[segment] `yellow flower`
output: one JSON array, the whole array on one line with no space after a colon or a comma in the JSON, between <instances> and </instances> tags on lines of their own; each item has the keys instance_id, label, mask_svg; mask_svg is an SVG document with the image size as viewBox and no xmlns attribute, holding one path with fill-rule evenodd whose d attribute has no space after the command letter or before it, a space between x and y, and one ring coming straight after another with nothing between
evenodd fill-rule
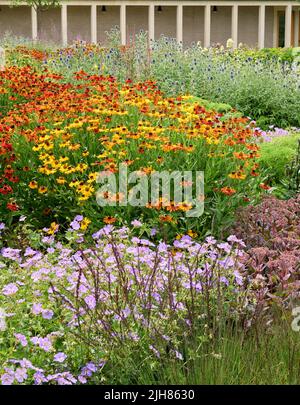
<instances>
[{"instance_id":1,"label":"yellow flower","mask_svg":"<svg viewBox=\"0 0 300 405\"><path fill-rule=\"evenodd\" d=\"M60 184L65 184L66 183L66 179L62 177L58 177L56 180L57 183Z\"/></svg>"},{"instance_id":2,"label":"yellow flower","mask_svg":"<svg viewBox=\"0 0 300 405\"><path fill-rule=\"evenodd\" d=\"M84 218L81 223L81 224L80 228L84 231L86 230L91 222L92 221L87 218Z\"/></svg>"},{"instance_id":3,"label":"yellow flower","mask_svg":"<svg viewBox=\"0 0 300 405\"><path fill-rule=\"evenodd\" d=\"M197 233L192 231L193 230L188 230L187 234L192 238L193 238L197 237Z\"/></svg>"},{"instance_id":4,"label":"yellow flower","mask_svg":"<svg viewBox=\"0 0 300 405\"><path fill-rule=\"evenodd\" d=\"M47 233L50 235L53 235L57 230L59 226L59 225L54 222L52 222L49 229Z\"/></svg>"}]
</instances>

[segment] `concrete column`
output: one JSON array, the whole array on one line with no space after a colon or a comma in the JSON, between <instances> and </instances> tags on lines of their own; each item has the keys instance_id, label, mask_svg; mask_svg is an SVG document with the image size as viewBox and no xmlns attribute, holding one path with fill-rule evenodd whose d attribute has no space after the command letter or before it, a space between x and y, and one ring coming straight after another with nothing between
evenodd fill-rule
<instances>
[{"instance_id":1,"label":"concrete column","mask_svg":"<svg viewBox=\"0 0 300 405\"><path fill-rule=\"evenodd\" d=\"M148 7L148 31L149 39L150 41L154 41L155 37L155 8L154 4L150 4Z\"/></svg>"},{"instance_id":2,"label":"concrete column","mask_svg":"<svg viewBox=\"0 0 300 405\"><path fill-rule=\"evenodd\" d=\"M120 23L121 41L121 45L126 45L126 6L125 4L121 4L120 7Z\"/></svg>"},{"instance_id":3,"label":"concrete column","mask_svg":"<svg viewBox=\"0 0 300 405\"><path fill-rule=\"evenodd\" d=\"M233 42L233 48L237 48L238 44L238 4L237 6L236 4L232 6L231 25L231 35Z\"/></svg>"},{"instance_id":4,"label":"concrete column","mask_svg":"<svg viewBox=\"0 0 300 405\"><path fill-rule=\"evenodd\" d=\"M204 47L207 48L210 46L211 38L211 5L205 5L204 16Z\"/></svg>"},{"instance_id":5,"label":"concrete column","mask_svg":"<svg viewBox=\"0 0 300 405\"><path fill-rule=\"evenodd\" d=\"M290 4L285 7L285 47L290 47L291 45L291 34L292 16L292 5Z\"/></svg>"},{"instance_id":6,"label":"concrete column","mask_svg":"<svg viewBox=\"0 0 300 405\"><path fill-rule=\"evenodd\" d=\"M182 43L183 41L183 8L182 4L181 4L177 6L176 25L176 38L178 43Z\"/></svg>"},{"instance_id":7,"label":"concrete column","mask_svg":"<svg viewBox=\"0 0 300 405\"><path fill-rule=\"evenodd\" d=\"M275 6L273 9L273 43L273 47L278 47L278 27L278 10Z\"/></svg>"},{"instance_id":8,"label":"concrete column","mask_svg":"<svg viewBox=\"0 0 300 405\"><path fill-rule=\"evenodd\" d=\"M37 10L33 7L31 7L31 22L32 36L32 40L36 40L38 36L38 28L37 23L38 25L37 16Z\"/></svg>"},{"instance_id":9,"label":"concrete column","mask_svg":"<svg viewBox=\"0 0 300 405\"><path fill-rule=\"evenodd\" d=\"M294 47L298 47L299 45L299 13L300 13L299 9L297 9L295 10L294 25Z\"/></svg>"},{"instance_id":10,"label":"concrete column","mask_svg":"<svg viewBox=\"0 0 300 405\"><path fill-rule=\"evenodd\" d=\"M97 43L97 8L96 4L92 4L91 7L91 42L93 43Z\"/></svg>"},{"instance_id":11,"label":"concrete column","mask_svg":"<svg viewBox=\"0 0 300 405\"><path fill-rule=\"evenodd\" d=\"M260 5L259 8L259 14L258 33L258 43L259 49L263 49L265 46L265 5Z\"/></svg>"},{"instance_id":12,"label":"concrete column","mask_svg":"<svg viewBox=\"0 0 300 405\"><path fill-rule=\"evenodd\" d=\"M62 4L61 9L61 24L62 42L63 46L66 46L68 41L67 34L67 6L66 4Z\"/></svg>"}]
</instances>

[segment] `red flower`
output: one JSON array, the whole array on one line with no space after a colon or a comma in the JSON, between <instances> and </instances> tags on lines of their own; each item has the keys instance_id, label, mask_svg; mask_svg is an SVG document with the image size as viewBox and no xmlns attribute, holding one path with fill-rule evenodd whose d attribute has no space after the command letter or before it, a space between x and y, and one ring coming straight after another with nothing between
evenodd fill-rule
<instances>
[{"instance_id":1,"label":"red flower","mask_svg":"<svg viewBox=\"0 0 300 405\"><path fill-rule=\"evenodd\" d=\"M19 209L18 205L14 202L8 202L7 205L7 209L11 211L15 211L19 210Z\"/></svg>"},{"instance_id":2,"label":"red flower","mask_svg":"<svg viewBox=\"0 0 300 405\"><path fill-rule=\"evenodd\" d=\"M12 186L6 185L5 185L1 188L0 189L0 194L6 195L12 192L14 190L10 187Z\"/></svg>"}]
</instances>

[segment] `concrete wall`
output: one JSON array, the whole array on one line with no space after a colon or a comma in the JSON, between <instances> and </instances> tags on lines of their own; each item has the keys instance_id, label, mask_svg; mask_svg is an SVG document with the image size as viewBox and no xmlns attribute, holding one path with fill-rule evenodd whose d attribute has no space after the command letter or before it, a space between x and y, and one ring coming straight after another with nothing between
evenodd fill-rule
<instances>
[{"instance_id":1,"label":"concrete wall","mask_svg":"<svg viewBox=\"0 0 300 405\"><path fill-rule=\"evenodd\" d=\"M204 38L204 7L196 7L188 6L183 8L183 42L185 46L189 46L192 43L197 43L199 40L203 46Z\"/></svg>"},{"instance_id":2,"label":"concrete wall","mask_svg":"<svg viewBox=\"0 0 300 405\"><path fill-rule=\"evenodd\" d=\"M18 7L0 6L0 38L8 31L17 36L31 37L31 13L29 7ZM78 39L90 41L91 37L90 23L91 19L91 10L89 6L68 6L68 42ZM183 6L183 41L185 46L200 41L203 45L204 35L204 7ZM238 41L251 46L257 45L258 39L258 7L252 6L239 6ZM61 16L60 7L38 13L38 31L41 39L56 42L61 42ZM218 6L217 11L211 13L211 44L219 43L225 45L227 40L231 35L231 7ZM114 27L119 27L120 21L120 6L106 6L106 11L102 12L102 6L97 6L97 35L98 41L105 44L106 40L106 31L110 31ZM176 6L163 6L160 13L155 6L155 38L157 39L163 34L169 37L176 37ZM148 30L148 6L129 6L127 10L126 28L127 40L135 33ZM270 48L273 44L273 20L274 8L269 5L266 9L266 24L265 45Z\"/></svg>"},{"instance_id":3,"label":"concrete wall","mask_svg":"<svg viewBox=\"0 0 300 405\"><path fill-rule=\"evenodd\" d=\"M175 38L176 36L176 7L167 6L163 6L161 12L158 12L157 8L156 7L155 14L155 39L158 39L163 33L163 35L171 38Z\"/></svg>"},{"instance_id":4,"label":"concrete wall","mask_svg":"<svg viewBox=\"0 0 300 405\"><path fill-rule=\"evenodd\" d=\"M127 7L126 29L127 35L127 40L131 37L137 34L141 31L147 31L148 29L148 7L138 6Z\"/></svg>"},{"instance_id":5,"label":"concrete wall","mask_svg":"<svg viewBox=\"0 0 300 405\"><path fill-rule=\"evenodd\" d=\"M102 11L102 7L97 7L97 37L98 41L104 44L105 44L107 38L106 33L106 31L109 31L116 26L119 27L120 23L120 7L118 6L106 6L106 11L104 12Z\"/></svg>"},{"instance_id":6,"label":"concrete wall","mask_svg":"<svg viewBox=\"0 0 300 405\"><path fill-rule=\"evenodd\" d=\"M31 37L31 11L29 7L11 7L4 5L0 5L0 37L4 37L5 33L9 33L15 36Z\"/></svg>"},{"instance_id":7,"label":"concrete wall","mask_svg":"<svg viewBox=\"0 0 300 405\"><path fill-rule=\"evenodd\" d=\"M258 16L259 12L258 7L252 6L249 7L245 6L243 7L239 7L238 12L239 10L238 27L238 43L242 43L251 46L256 46L258 43Z\"/></svg>"},{"instance_id":8,"label":"concrete wall","mask_svg":"<svg viewBox=\"0 0 300 405\"><path fill-rule=\"evenodd\" d=\"M57 43L60 42L61 36L61 12L60 8L55 8L53 9L46 10L38 13L38 35L41 40L43 40Z\"/></svg>"},{"instance_id":9,"label":"concrete wall","mask_svg":"<svg viewBox=\"0 0 300 405\"><path fill-rule=\"evenodd\" d=\"M231 13L232 7L217 7L217 11L211 13L211 44L219 44L226 45L227 39L231 38Z\"/></svg>"},{"instance_id":10,"label":"concrete wall","mask_svg":"<svg viewBox=\"0 0 300 405\"><path fill-rule=\"evenodd\" d=\"M91 17L91 7L85 6L68 6L67 10L68 32L68 41L71 42L75 40L79 40L90 41L91 39L91 31L90 27Z\"/></svg>"}]
</instances>

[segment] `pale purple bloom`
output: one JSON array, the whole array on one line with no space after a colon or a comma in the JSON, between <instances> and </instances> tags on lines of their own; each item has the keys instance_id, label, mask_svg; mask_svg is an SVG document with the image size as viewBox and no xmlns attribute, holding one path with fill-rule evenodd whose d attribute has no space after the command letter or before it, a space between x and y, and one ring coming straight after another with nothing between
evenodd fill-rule
<instances>
[{"instance_id":1,"label":"pale purple bloom","mask_svg":"<svg viewBox=\"0 0 300 405\"><path fill-rule=\"evenodd\" d=\"M94 309L96 306L96 301L94 296L90 295L89 295L84 298L84 300L85 302L89 308L90 309Z\"/></svg>"},{"instance_id":2,"label":"pale purple bloom","mask_svg":"<svg viewBox=\"0 0 300 405\"><path fill-rule=\"evenodd\" d=\"M27 340L27 339L24 335L19 333L15 333L14 335L15 337L20 343L23 347L26 347L28 343Z\"/></svg>"},{"instance_id":3,"label":"pale purple bloom","mask_svg":"<svg viewBox=\"0 0 300 405\"><path fill-rule=\"evenodd\" d=\"M135 219L135 220L132 221L131 224L133 227L138 228L142 226L142 222L139 222L141 221Z\"/></svg>"},{"instance_id":4,"label":"pale purple bloom","mask_svg":"<svg viewBox=\"0 0 300 405\"><path fill-rule=\"evenodd\" d=\"M51 310L47 309L43 310L42 311L42 316L43 318L48 320L52 319L52 318L54 314L55 313Z\"/></svg>"},{"instance_id":5,"label":"pale purple bloom","mask_svg":"<svg viewBox=\"0 0 300 405\"><path fill-rule=\"evenodd\" d=\"M8 373L4 373L1 377L1 381L2 385L11 385L13 384L15 379L14 375Z\"/></svg>"},{"instance_id":6,"label":"pale purple bloom","mask_svg":"<svg viewBox=\"0 0 300 405\"><path fill-rule=\"evenodd\" d=\"M8 284L2 289L2 293L7 296L13 295L17 293L18 292L18 288L16 284L14 283L10 283Z\"/></svg>"},{"instance_id":7,"label":"pale purple bloom","mask_svg":"<svg viewBox=\"0 0 300 405\"><path fill-rule=\"evenodd\" d=\"M66 359L67 358L66 354L62 352L57 352L59 353L55 354L54 359L55 362L63 363Z\"/></svg>"},{"instance_id":8,"label":"pale purple bloom","mask_svg":"<svg viewBox=\"0 0 300 405\"><path fill-rule=\"evenodd\" d=\"M27 369L25 368L20 367L16 369L15 374L15 379L20 383L24 382L27 378Z\"/></svg>"},{"instance_id":9,"label":"pale purple bloom","mask_svg":"<svg viewBox=\"0 0 300 405\"><path fill-rule=\"evenodd\" d=\"M183 360L183 357L181 353L175 350L175 354L176 358L180 359L178 360Z\"/></svg>"},{"instance_id":10,"label":"pale purple bloom","mask_svg":"<svg viewBox=\"0 0 300 405\"><path fill-rule=\"evenodd\" d=\"M74 220L70 223L71 228L74 230L79 230L80 228L80 223Z\"/></svg>"},{"instance_id":11,"label":"pale purple bloom","mask_svg":"<svg viewBox=\"0 0 300 405\"><path fill-rule=\"evenodd\" d=\"M42 313L43 311L42 304L40 303L34 303L32 306L32 312L34 315L38 315Z\"/></svg>"},{"instance_id":12,"label":"pale purple bloom","mask_svg":"<svg viewBox=\"0 0 300 405\"><path fill-rule=\"evenodd\" d=\"M153 351L156 356L156 357L160 358L160 354L158 350L152 345L149 345L149 348Z\"/></svg>"}]
</instances>

